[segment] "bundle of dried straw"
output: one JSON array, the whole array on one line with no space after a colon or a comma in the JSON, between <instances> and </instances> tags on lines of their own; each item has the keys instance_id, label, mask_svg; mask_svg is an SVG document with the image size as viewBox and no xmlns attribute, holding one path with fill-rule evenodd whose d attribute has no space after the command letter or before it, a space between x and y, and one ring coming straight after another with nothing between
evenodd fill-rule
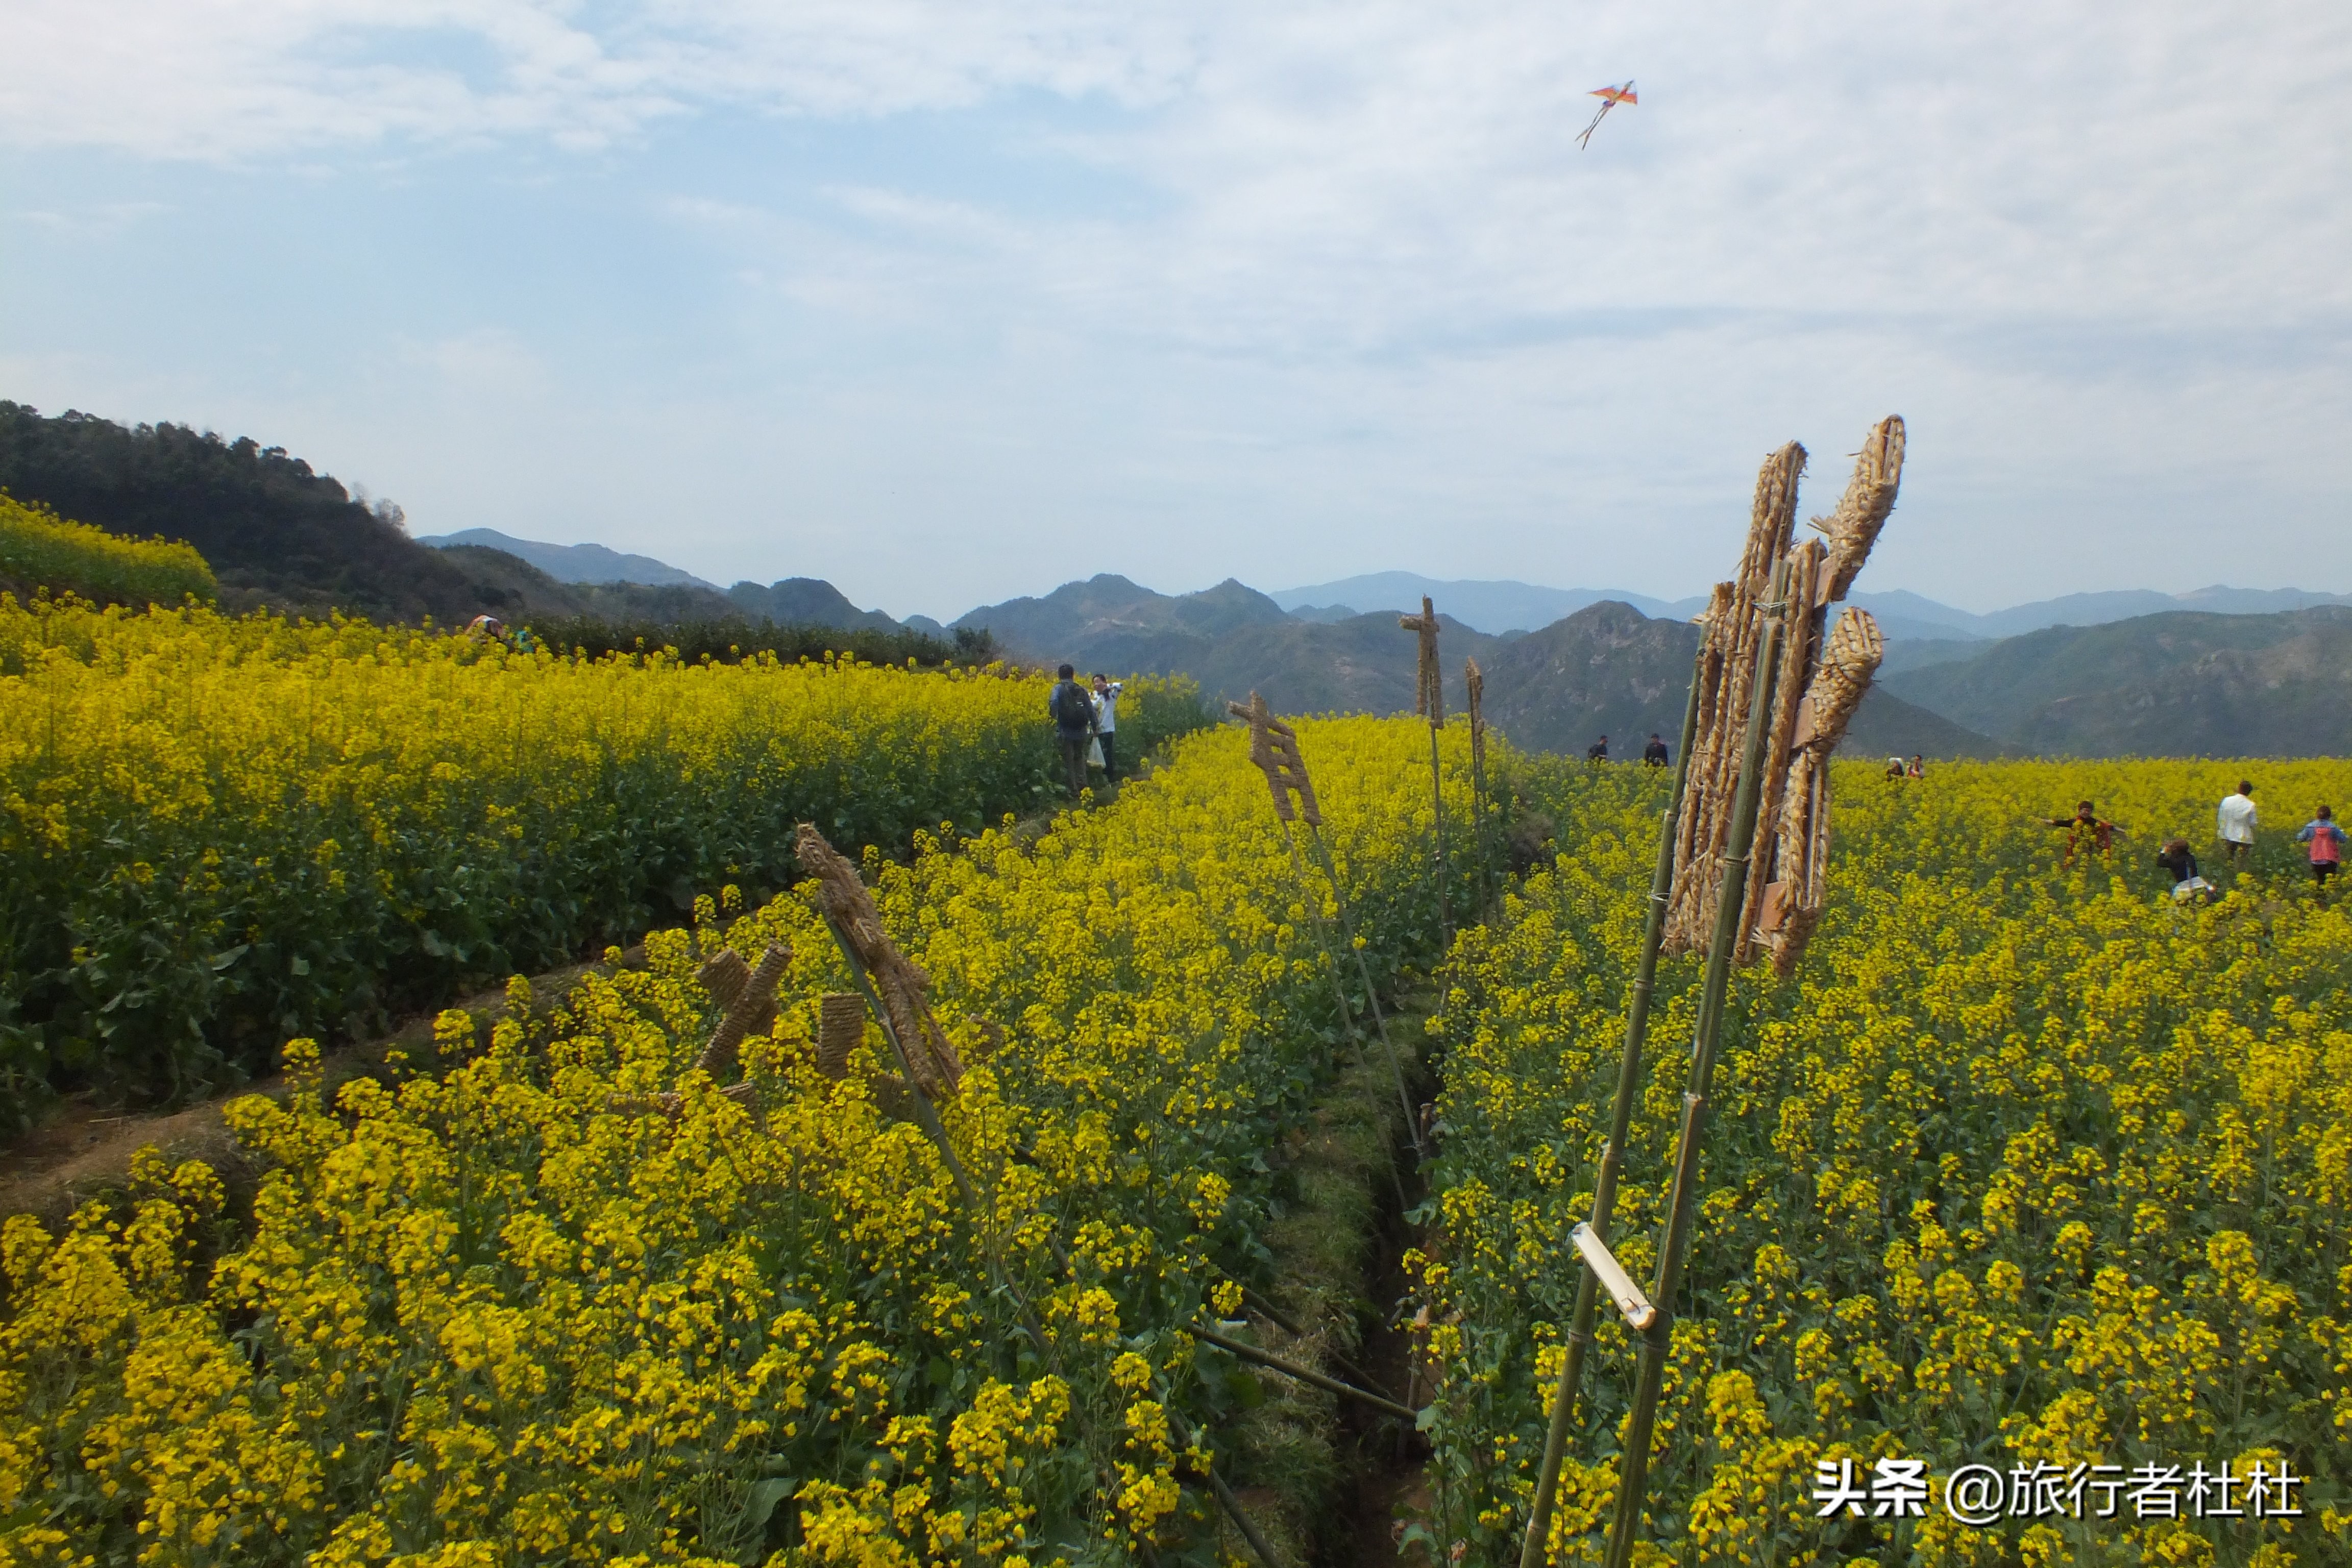
<instances>
[{"instance_id":1,"label":"bundle of dried straw","mask_svg":"<svg viewBox=\"0 0 2352 1568\"><path fill-rule=\"evenodd\" d=\"M1227 701L1227 713L1244 721L1250 729L1250 759L1266 776L1278 818L1285 823L1302 818L1309 826L1319 827L1322 820L1313 787L1293 728L1274 718L1260 694L1254 690L1247 705ZM1295 815L1290 797L1295 794L1299 799Z\"/></svg>"},{"instance_id":2,"label":"bundle of dried straw","mask_svg":"<svg viewBox=\"0 0 2352 1568\"><path fill-rule=\"evenodd\" d=\"M1475 776L1482 779L1486 759L1486 727L1483 716L1483 672L1474 658L1465 660L1465 690Z\"/></svg>"},{"instance_id":3,"label":"bundle of dried straw","mask_svg":"<svg viewBox=\"0 0 2352 1568\"><path fill-rule=\"evenodd\" d=\"M1735 959L1745 963L1769 952L1780 973L1792 968L1822 908L1829 836L1828 760L1883 658L1884 643L1869 614L1853 607L1827 632L1828 607L1844 596L1895 502L1904 450L1904 422L1891 416L1871 430L1844 495L1829 518L1812 520L1825 538L1792 547L1798 491L1807 455L1795 442L1767 458L1759 475L1738 577L1717 586L1701 623L1700 704L1686 793L1675 832L1675 872L1665 932L1667 952L1706 948L1716 921L1736 784L1768 612L1785 616L1773 689L1759 815ZM1782 596L1768 605L1776 581Z\"/></svg>"},{"instance_id":4,"label":"bundle of dried straw","mask_svg":"<svg viewBox=\"0 0 2352 1568\"><path fill-rule=\"evenodd\" d=\"M834 993L821 997L816 1061L818 1068L826 1078L838 1081L846 1076L851 1053L863 1041L868 1009L861 993Z\"/></svg>"},{"instance_id":5,"label":"bundle of dried straw","mask_svg":"<svg viewBox=\"0 0 2352 1568\"><path fill-rule=\"evenodd\" d=\"M870 978L890 1029L921 1092L933 1102L954 1095L963 1072L961 1060L933 1016L928 1003L929 975L898 950L886 932L872 899L854 866L833 848L813 824L803 823L797 829L795 853L802 867L815 880L818 907Z\"/></svg>"},{"instance_id":6,"label":"bundle of dried straw","mask_svg":"<svg viewBox=\"0 0 2352 1568\"><path fill-rule=\"evenodd\" d=\"M1400 627L1418 634L1416 714L1426 717L1433 728L1443 728L1444 721L1438 640L1439 626L1431 597L1423 595L1421 615L1400 616Z\"/></svg>"}]
</instances>

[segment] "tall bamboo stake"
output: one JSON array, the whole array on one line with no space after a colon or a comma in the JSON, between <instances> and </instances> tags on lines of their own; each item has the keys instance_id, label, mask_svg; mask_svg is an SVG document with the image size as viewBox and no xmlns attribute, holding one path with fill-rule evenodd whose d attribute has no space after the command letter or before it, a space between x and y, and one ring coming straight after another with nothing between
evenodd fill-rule
<instances>
[{"instance_id":1,"label":"tall bamboo stake","mask_svg":"<svg viewBox=\"0 0 2352 1568\"><path fill-rule=\"evenodd\" d=\"M1732 810L1729 838L1721 856L1722 888L1702 991L1664 1235L1650 1297L1657 1311L1643 1334L1635 1396L1622 1456L1616 1510L1605 1559L1606 1568L1627 1568L1640 1527L1647 1479L1647 1465L1671 1337L1675 1303L1688 1243L1700 1149L1730 970L1738 938L1755 836L1782 632L1790 606L1785 601L1790 574L1785 565L1775 569L1766 600L1758 606L1765 619L1752 690L1744 752Z\"/></svg>"},{"instance_id":2,"label":"tall bamboo stake","mask_svg":"<svg viewBox=\"0 0 2352 1568\"><path fill-rule=\"evenodd\" d=\"M1639 1087L1649 1013L1672 883L1677 824L1691 768L1690 753L1697 727L1701 688L1700 670L1696 662L1680 736L1672 790L1664 813L1642 947L1627 1015L1625 1037L1608 1138L1601 1151L1590 1226L1605 1244L1610 1233L1623 1150ZM1586 1352L1597 1314L1598 1283L1591 1268L1579 1268L1580 1284L1520 1562L1522 1568L1538 1568L1544 1560L1559 1477Z\"/></svg>"},{"instance_id":3,"label":"tall bamboo stake","mask_svg":"<svg viewBox=\"0 0 2352 1568\"><path fill-rule=\"evenodd\" d=\"M1486 770L1486 726L1483 710L1483 672L1475 658L1467 658L1465 670L1465 701L1470 735L1473 798L1475 820L1474 852L1476 858L1481 920L1491 914L1494 900L1493 858L1490 842L1490 809Z\"/></svg>"},{"instance_id":4,"label":"tall bamboo stake","mask_svg":"<svg viewBox=\"0 0 2352 1568\"><path fill-rule=\"evenodd\" d=\"M1450 950L1452 933L1446 873L1445 823L1443 795L1440 738L1444 724L1441 668L1438 651L1439 625L1431 597L1423 595L1421 615L1400 617L1400 627L1418 634L1417 714L1425 717L1429 724L1434 831L1432 865L1440 916L1441 947Z\"/></svg>"}]
</instances>

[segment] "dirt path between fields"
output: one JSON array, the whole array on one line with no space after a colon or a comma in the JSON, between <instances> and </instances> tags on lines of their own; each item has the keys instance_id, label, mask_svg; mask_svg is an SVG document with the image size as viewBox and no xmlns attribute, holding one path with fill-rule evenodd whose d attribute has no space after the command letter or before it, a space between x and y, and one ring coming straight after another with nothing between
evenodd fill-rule
<instances>
[{"instance_id":1,"label":"dirt path between fields","mask_svg":"<svg viewBox=\"0 0 2352 1568\"><path fill-rule=\"evenodd\" d=\"M173 1163L199 1159L220 1172L234 1191L257 1174L225 1123L224 1110L230 1101L251 1093L282 1098L287 1089L282 1076L272 1073L177 1110L133 1113L108 1108L90 1096L69 1096L40 1124L0 1152L0 1217L28 1213L54 1226L85 1201L124 1186L134 1154L152 1144ZM415 1056L430 1053L436 1012L417 1015L389 1037L329 1052L322 1062L330 1092L347 1081L381 1073L387 1054L397 1048ZM473 1016L479 1036L506 1013L504 984L452 1003ZM566 994L583 975L603 965L579 963L532 977L533 993L544 1002ZM625 967L643 964L641 945L623 954Z\"/></svg>"}]
</instances>

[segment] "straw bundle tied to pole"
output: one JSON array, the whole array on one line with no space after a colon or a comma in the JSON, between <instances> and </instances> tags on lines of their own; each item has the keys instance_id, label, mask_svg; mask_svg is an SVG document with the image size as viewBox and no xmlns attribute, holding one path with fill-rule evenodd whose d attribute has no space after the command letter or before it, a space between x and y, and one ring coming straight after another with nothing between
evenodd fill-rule
<instances>
[{"instance_id":1,"label":"straw bundle tied to pole","mask_svg":"<svg viewBox=\"0 0 2352 1568\"><path fill-rule=\"evenodd\" d=\"M730 948L705 963L698 976L727 1010L697 1059L697 1067L715 1079L733 1076L740 1043L751 1033L772 1026L776 1014L775 992L790 961L790 949L772 945L765 949L757 969L748 969L741 956Z\"/></svg>"},{"instance_id":2,"label":"straw bundle tied to pole","mask_svg":"<svg viewBox=\"0 0 2352 1568\"><path fill-rule=\"evenodd\" d=\"M1486 756L1486 726L1483 715L1483 672L1474 658L1466 658L1465 670L1466 700L1475 780L1483 783Z\"/></svg>"},{"instance_id":3,"label":"straw bundle tied to pole","mask_svg":"<svg viewBox=\"0 0 2352 1568\"><path fill-rule=\"evenodd\" d=\"M1443 781L1438 741L1444 721L1438 636L1439 625L1431 597L1423 595L1422 614L1399 617L1401 628L1416 633L1418 647L1416 713L1426 718L1430 727L1433 834L1430 876L1436 894L1442 940L1450 947L1453 931L1448 902Z\"/></svg>"},{"instance_id":4,"label":"straw bundle tied to pole","mask_svg":"<svg viewBox=\"0 0 2352 1568\"><path fill-rule=\"evenodd\" d=\"M826 994L820 1000L817 1068L825 1077L837 1082L846 1076L851 1053L863 1040L867 1011L863 995L856 992Z\"/></svg>"},{"instance_id":5,"label":"straw bundle tied to pole","mask_svg":"<svg viewBox=\"0 0 2352 1568\"><path fill-rule=\"evenodd\" d=\"M1418 634L1418 662L1415 713L1427 719L1433 728L1442 728L1444 723L1438 638L1439 626L1431 597L1423 595L1421 615L1400 616L1400 628Z\"/></svg>"},{"instance_id":6,"label":"straw bundle tied to pole","mask_svg":"<svg viewBox=\"0 0 2352 1568\"><path fill-rule=\"evenodd\" d=\"M803 824L796 831L796 855L801 866L816 880L819 909L871 978L877 1000L919 1090L932 1101L953 1096L963 1074L961 1060L930 1011L928 1001L929 975L903 955L887 935L870 895L854 866L833 848L813 824Z\"/></svg>"},{"instance_id":7,"label":"straw bundle tied to pole","mask_svg":"<svg viewBox=\"0 0 2352 1568\"><path fill-rule=\"evenodd\" d=\"M1747 963L1769 952L1777 969L1787 973L1799 958L1823 903L1829 835L1828 761L1884 656L1883 640L1870 615L1852 607L1830 628L1828 607L1844 597L1897 499L1904 448L1904 422L1890 416L1870 432L1843 497L1828 518L1812 520L1822 538L1793 546L1794 518L1806 453L1794 442L1768 458L1759 477L1748 534L1736 579L1717 585L1703 620L1698 719L1689 784L1676 827L1673 891L1664 940L1667 952L1704 950L1715 924L1740 752L1770 584L1785 566L1787 629L1773 689L1761 803L1734 962Z\"/></svg>"},{"instance_id":8,"label":"straw bundle tied to pole","mask_svg":"<svg viewBox=\"0 0 2352 1568\"><path fill-rule=\"evenodd\" d=\"M1250 732L1250 759L1266 776L1278 818L1286 824L1302 818L1311 828L1321 825L1319 808L1293 728L1273 717L1262 696L1254 689L1246 705L1227 701L1228 714L1247 723ZM1295 816L1290 796L1295 794L1299 798Z\"/></svg>"}]
</instances>

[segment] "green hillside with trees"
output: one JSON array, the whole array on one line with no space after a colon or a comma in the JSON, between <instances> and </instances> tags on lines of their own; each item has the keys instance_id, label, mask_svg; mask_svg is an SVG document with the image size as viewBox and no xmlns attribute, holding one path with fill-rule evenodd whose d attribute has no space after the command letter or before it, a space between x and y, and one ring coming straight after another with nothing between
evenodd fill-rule
<instances>
[{"instance_id":1,"label":"green hillside with trees","mask_svg":"<svg viewBox=\"0 0 2352 1568\"><path fill-rule=\"evenodd\" d=\"M1893 694L2036 753L2082 756L2352 756L2352 606L2322 605L2282 614L2234 615L2176 612L2084 627L2060 626L2010 638L1970 658L1900 671L1881 682Z\"/></svg>"}]
</instances>

